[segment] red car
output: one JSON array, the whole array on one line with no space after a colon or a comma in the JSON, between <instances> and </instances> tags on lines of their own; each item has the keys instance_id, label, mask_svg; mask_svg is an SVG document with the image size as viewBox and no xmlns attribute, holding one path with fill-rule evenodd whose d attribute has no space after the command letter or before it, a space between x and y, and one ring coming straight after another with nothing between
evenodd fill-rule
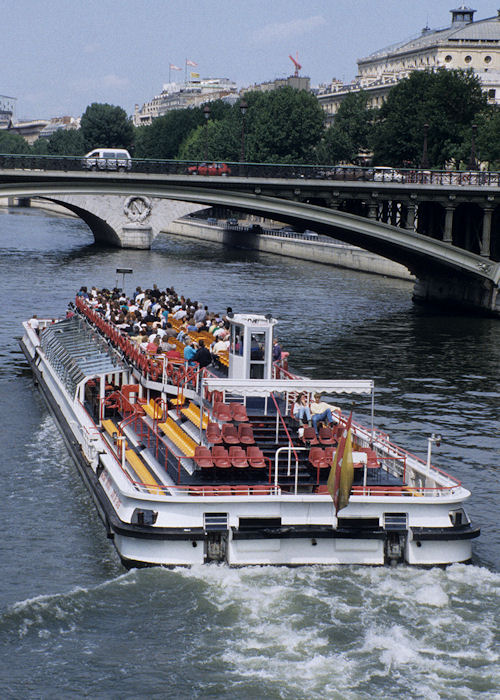
<instances>
[{"instance_id":1,"label":"red car","mask_svg":"<svg viewBox=\"0 0 500 700\"><path fill-rule=\"evenodd\" d=\"M231 174L231 170L226 163L202 163L188 167L188 171L190 174L207 175L219 175L223 176Z\"/></svg>"}]
</instances>

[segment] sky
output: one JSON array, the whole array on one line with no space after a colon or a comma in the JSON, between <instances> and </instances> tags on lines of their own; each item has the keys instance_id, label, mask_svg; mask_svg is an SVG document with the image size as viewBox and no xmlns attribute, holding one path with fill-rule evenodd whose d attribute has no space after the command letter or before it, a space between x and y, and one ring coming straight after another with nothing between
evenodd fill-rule
<instances>
[{"instance_id":1,"label":"sky","mask_svg":"<svg viewBox=\"0 0 500 700\"><path fill-rule=\"evenodd\" d=\"M444 28L451 23L450 10L463 4L460 0L0 0L0 94L17 98L15 113L17 119L51 118L66 115L79 117L92 102L103 102L123 107L131 115L137 102L140 106L158 94L169 79L169 63L181 67L183 71L171 72L171 79L183 80L186 59L196 63L201 77L227 77L242 87L294 74L289 54L298 56L302 75L310 76L312 86L330 82L334 77L348 82L356 76L356 60L388 45L419 35L423 27ZM476 9L475 19L497 16L500 0L475 0L471 6Z\"/></svg>"}]
</instances>

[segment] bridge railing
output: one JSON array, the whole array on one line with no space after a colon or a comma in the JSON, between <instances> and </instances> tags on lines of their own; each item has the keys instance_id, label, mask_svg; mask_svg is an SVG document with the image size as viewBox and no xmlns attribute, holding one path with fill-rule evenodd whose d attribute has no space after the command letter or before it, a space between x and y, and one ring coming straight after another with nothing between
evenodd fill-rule
<instances>
[{"instance_id":1,"label":"bridge railing","mask_svg":"<svg viewBox=\"0 0 500 700\"><path fill-rule=\"evenodd\" d=\"M239 177L321 180L348 181L451 186L470 185L500 186L500 173L495 171L466 171L407 169L334 165L275 164L256 163L210 162L154 159L142 159L132 158L128 174L140 173L147 174L190 175L197 177L205 175ZM23 154L0 154L0 169L76 172L89 170L89 165L83 156L27 155ZM105 166L97 168L103 176L115 174L118 168Z\"/></svg>"}]
</instances>

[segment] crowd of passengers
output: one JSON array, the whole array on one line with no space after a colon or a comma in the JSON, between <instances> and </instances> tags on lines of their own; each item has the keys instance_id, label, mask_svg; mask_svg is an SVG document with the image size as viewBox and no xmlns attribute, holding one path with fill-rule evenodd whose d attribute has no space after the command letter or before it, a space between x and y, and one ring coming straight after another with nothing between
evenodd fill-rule
<instances>
[{"instance_id":1,"label":"crowd of passengers","mask_svg":"<svg viewBox=\"0 0 500 700\"><path fill-rule=\"evenodd\" d=\"M150 355L176 353L179 347L172 340L180 341L184 344L183 359L193 366L197 363L202 368L213 364L218 365L220 357L228 353L230 342L230 325L227 315L233 312L229 306L224 314L210 312L207 305L178 294L173 287L161 291L155 283L152 289L143 290L139 285L131 297L127 297L121 289L99 289L94 286L89 290L83 285L76 295L83 298L108 321L112 323L122 332L127 334L142 350ZM208 348L203 338L193 341L189 334L208 332L214 339ZM281 358L281 348L275 339L273 350L273 359L278 362ZM177 321L175 329L169 320L169 316Z\"/></svg>"}]
</instances>

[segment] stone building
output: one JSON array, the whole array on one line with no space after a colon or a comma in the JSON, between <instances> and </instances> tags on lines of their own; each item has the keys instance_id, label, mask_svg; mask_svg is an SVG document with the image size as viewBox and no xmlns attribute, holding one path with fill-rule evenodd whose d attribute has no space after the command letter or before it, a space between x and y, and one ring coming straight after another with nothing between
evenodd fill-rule
<instances>
[{"instance_id":1,"label":"stone building","mask_svg":"<svg viewBox=\"0 0 500 700\"><path fill-rule=\"evenodd\" d=\"M435 70L439 68L462 69L472 69L480 80L490 102L500 104L500 9L497 16L475 21L474 16L475 10L462 5L458 8L451 10L452 20L450 27L433 30L426 26L418 37L398 43L377 51L367 57L358 59L358 73L353 83L345 84L335 80L329 85L321 86L318 95L318 99L330 118L334 117L342 101L349 93L364 90L368 96L368 106L373 107L380 107L392 86L416 70Z\"/></svg>"}]
</instances>

